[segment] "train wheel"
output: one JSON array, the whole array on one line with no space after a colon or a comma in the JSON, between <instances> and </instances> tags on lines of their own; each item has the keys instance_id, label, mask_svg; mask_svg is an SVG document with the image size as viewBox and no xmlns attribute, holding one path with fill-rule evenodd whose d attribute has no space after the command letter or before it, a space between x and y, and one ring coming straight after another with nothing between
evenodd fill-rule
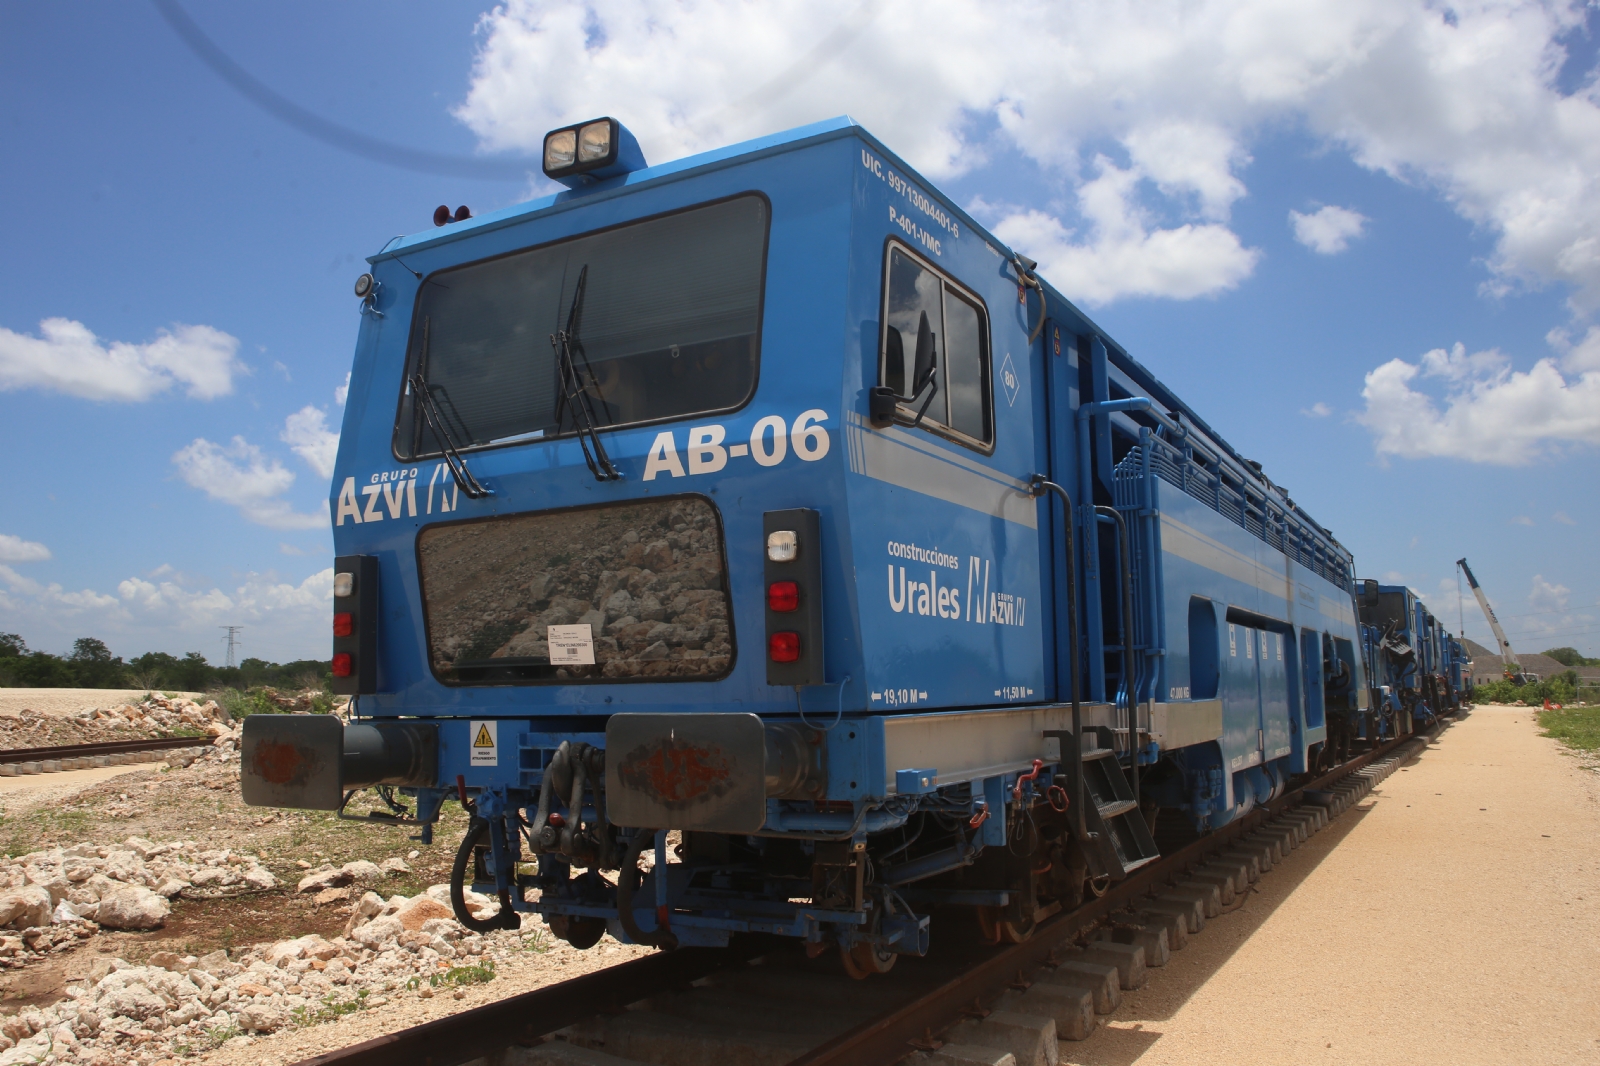
<instances>
[{"instance_id":1,"label":"train wheel","mask_svg":"<svg viewBox=\"0 0 1600 1066\"><path fill-rule=\"evenodd\" d=\"M562 915L552 915L547 923L555 936L580 950L586 950L596 945L606 932L606 922L599 918Z\"/></svg>"},{"instance_id":2,"label":"train wheel","mask_svg":"<svg viewBox=\"0 0 1600 1066\"><path fill-rule=\"evenodd\" d=\"M849 948L841 948L841 959L846 973L853 979L863 980L872 975L887 973L894 965L898 957L896 953L881 950L871 943L860 941Z\"/></svg>"},{"instance_id":3,"label":"train wheel","mask_svg":"<svg viewBox=\"0 0 1600 1066\"><path fill-rule=\"evenodd\" d=\"M1000 918L1005 908L995 907L976 907L979 925L986 942L990 944L1008 943L1015 944L1031 939L1037 924L1032 920L1023 923Z\"/></svg>"}]
</instances>

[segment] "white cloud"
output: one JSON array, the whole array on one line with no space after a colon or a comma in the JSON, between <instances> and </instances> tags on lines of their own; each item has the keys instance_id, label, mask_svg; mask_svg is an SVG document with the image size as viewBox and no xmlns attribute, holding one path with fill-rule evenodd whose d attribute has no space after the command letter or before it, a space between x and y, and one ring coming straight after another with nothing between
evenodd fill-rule
<instances>
[{"instance_id":1,"label":"white cloud","mask_svg":"<svg viewBox=\"0 0 1600 1066\"><path fill-rule=\"evenodd\" d=\"M1561 93L1562 36L1581 29L1587 8L1583 0L1462 0L1446 9L1424 0L1200 0L1132 5L1115 0L1080 0L1049 5L1009 0L978 5L947 0L768 0L617 0L604 6L510 0L483 16L472 86L456 113L487 149L536 151L547 129L595 114L618 114L638 135L654 162L848 112L935 179L963 172L1001 152L1018 152L1074 193L1097 175L1082 173L1096 154L1111 154L1178 223L1177 244L1204 243L1212 234L1181 231L1184 213L1220 227L1245 189L1242 178L1254 140L1295 124L1367 168L1433 190L1496 243L1486 262L1494 291L1553 281L1569 284L1578 310L1600 308L1600 94L1592 77L1578 93ZM1130 255L1172 256L1162 225L1148 240L1122 244L1119 256L1089 260L1124 269ZM1159 268L1133 270L1131 293L1148 292ZM1237 265L1242 251L1216 242L1210 253ZM1190 282L1165 295L1216 291Z\"/></svg>"},{"instance_id":2,"label":"white cloud","mask_svg":"<svg viewBox=\"0 0 1600 1066\"><path fill-rule=\"evenodd\" d=\"M1260 253L1243 247L1234 232L1216 223L1151 230L1147 213L1136 202L1137 171L1119 169L1102 156L1096 158L1099 176L1079 187L1079 212L1090 224L1089 239L1078 242L1057 218L1037 210L1010 213L994 226L996 236L1039 262L1042 273L1071 298L1094 306L1127 296L1197 297L1232 289L1252 271Z\"/></svg>"},{"instance_id":3,"label":"white cloud","mask_svg":"<svg viewBox=\"0 0 1600 1066\"><path fill-rule=\"evenodd\" d=\"M1562 356L1563 366L1570 372L1577 374L1600 370L1600 326L1591 326L1579 341L1573 342L1565 330L1557 329L1550 331L1546 339Z\"/></svg>"},{"instance_id":4,"label":"white cloud","mask_svg":"<svg viewBox=\"0 0 1600 1066\"><path fill-rule=\"evenodd\" d=\"M1513 517L1508 521L1512 524L1531 527L1535 524L1533 520L1530 516L1522 515Z\"/></svg>"},{"instance_id":5,"label":"white cloud","mask_svg":"<svg viewBox=\"0 0 1600 1066\"><path fill-rule=\"evenodd\" d=\"M1378 455L1408 458L1447 457L1500 465L1523 465L1569 444L1600 444L1600 370L1587 370L1565 378L1555 359L1541 359L1528 371L1516 371L1502 353L1494 350L1469 354L1459 342L1452 350L1434 349L1413 364L1396 358L1366 374L1363 392L1366 409L1354 417L1374 434ZM1430 379L1442 383L1442 397L1417 388ZM1568 368L1575 365L1569 352Z\"/></svg>"},{"instance_id":6,"label":"white cloud","mask_svg":"<svg viewBox=\"0 0 1600 1066\"><path fill-rule=\"evenodd\" d=\"M45 544L25 540L14 535L0 533L0 563L20 563L50 560L52 554Z\"/></svg>"},{"instance_id":7,"label":"white cloud","mask_svg":"<svg viewBox=\"0 0 1600 1066\"><path fill-rule=\"evenodd\" d=\"M1355 211L1328 204L1314 213L1305 214L1291 209L1289 216L1296 240L1319 254L1332 255L1345 251L1350 241L1361 234L1368 219Z\"/></svg>"},{"instance_id":8,"label":"white cloud","mask_svg":"<svg viewBox=\"0 0 1600 1066\"><path fill-rule=\"evenodd\" d=\"M277 580L274 575L251 574L230 594L219 588L192 590L173 580L152 581L135 577L119 582L118 594L123 605L136 614L152 615L179 612L200 624L226 624L223 620L258 621L276 612L312 611L325 609L332 592L332 568L310 575L297 585Z\"/></svg>"},{"instance_id":9,"label":"white cloud","mask_svg":"<svg viewBox=\"0 0 1600 1066\"><path fill-rule=\"evenodd\" d=\"M259 448L236 435L228 446L222 446L200 437L173 455L172 459L186 483L203 491L211 498L235 506L250 521L276 529L315 529L327 527L326 515L298 513L281 496L293 483L296 476L274 458L265 458Z\"/></svg>"},{"instance_id":10,"label":"white cloud","mask_svg":"<svg viewBox=\"0 0 1600 1066\"><path fill-rule=\"evenodd\" d=\"M233 392L233 375L244 370L235 357L239 341L228 334L208 326L176 324L146 344L104 343L81 323L63 318L47 318L40 323L40 337L22 334L0 327L0 391L36 388L94 400L132 402L146 401L180 383L192 399L210 400Z\"/></svg>"},{"instance_id":11,"label":"white cloud","mask_svg":"<svg viewBox=\"0 0 1600 1066\"><path fill-rule=\"evenodd\" d=\"M88 589L70 593L57 584L44 585L24 577L0 564L0 606L9 627L30 633L30 643L39 645L52 638L63 646L88 632L107 640L118 654L135 655L151 646L214 648L219 625L249 625L252 645L261 648L263 657L280 661L326 656L326 620L332 593L333 570L326 568L295 583L272 573L246 573L231 589L186 579L168 566L118 583L115 595Z\"/></svg>"},{"instance_id":12,"label":"white cloud","mask_svg":"<svg viewBox=\"0 0 1600 1066\"><path fill-rule=\"evenodd\" d=\"M335 402L342 407L345 403L348 395L351 372L347 372L346 378L343 383L335 388L334 393Z\"/></svg>"},{"instance_id":13,"label":"white cloud","mask_svg":"<svg viewBox=\"0 0 1600 1066\"><path fill-rule=\"evenodd\" d=\"M309 405L288 416L280 438L324 480L331 478L334 470L340 435L327 429L326 414L315 406Z\"/></svg>"},{"instance_id":14,"label":"white cloud","mask_svg":"<svg viewBox=\"0 0 1600 1066\"><path fill-rule=\"evenodd\" d=\"M0 607L10 616L21 615L20 605L12 594L17 594L49 607L56 613L71 616L88 611L103 610L116 606L115 597L106 596L87 589L74 592L67 591L58 583L43 584L21 575L8 566L0 565L0 579L10 592L0 591Z\"/></svg>"},{"instance_id":15,"label":"white cloud","mask_svg":"<svg viewBox=\"0 0 1600 1066\"><path fill-rule=\"evenodd\" d=\"M1574 526L1578 523L1564 511L1557 511L1552 514L1552 519L1557 522L1565 525Z\"/></svg>"},{"instance_id":16,"label":"white cloud","mask_svg":"<svg viewBox=\"0 0 1600 1066\"><path fill-rule=\"evenodd\" d=\"M1309 408L1305 408L1301 409L1300 413L1308 417L1317 418L1325 418L1332 414L1332 409L1324 402L1318 401Z\"/></svg>"},{"instance_id":17,"label":"white cloud","mask_svg":"<svg viewBox=\"0 0 1600 1066\"><path fill-rule=\"evenodd\" d=\"M1546 581L1541 574L1535 574L1532 580L1532 587L1528 597L1528 605L1532 611L1544 611L1549 612L1566 610L1571 590L1563 585Z\"/></svg>"}]
</instances>

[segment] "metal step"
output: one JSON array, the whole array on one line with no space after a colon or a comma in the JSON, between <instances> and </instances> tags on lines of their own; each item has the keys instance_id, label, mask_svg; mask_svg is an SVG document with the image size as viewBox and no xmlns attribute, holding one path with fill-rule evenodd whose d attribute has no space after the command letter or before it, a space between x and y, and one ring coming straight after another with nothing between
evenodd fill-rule
<instances>
[{"instance_id":1,"label":"metal step","mask_svg":"<svg viewBox=\"0 0 1600 1066\"><path fill-rule=\"evenodd\" d=\"M1158 858L1160 854L1132 792L1132 788L1113 749L1097 745L1082 751L1082 763L1084 806L1082 813L1084 838L1080 840L1093 874L1118 879ZM1060 739L1063 756L1073 751L1074 741L1069 731L1053 731L1049 734ZM1072 761L1064 757L1063 764L1069 776L1074 768Z\"/></svg>"}]
</instances>

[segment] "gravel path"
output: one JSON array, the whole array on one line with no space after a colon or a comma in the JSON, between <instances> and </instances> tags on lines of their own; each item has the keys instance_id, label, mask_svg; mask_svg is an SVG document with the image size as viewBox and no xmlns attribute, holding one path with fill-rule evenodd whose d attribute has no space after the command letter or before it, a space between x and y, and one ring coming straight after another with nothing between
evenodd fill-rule
<instances>
[{"instance_id":1,"label":"gravel path","mask_svg":"<svg viewBox=\"0 0 1600 1066\"><path fill-rule=\"evenodd\" d=\"M1482 707L1446 732L1437 744L1275 868L1238 912L1217 918L1140 991L1129 994L1107 1029L1083 1045L1062 1044L1063 1062L1115 1066L1237 1066L1242 1062L1265 1064L1552 1064L1600 1062L1600 819L1600 773L1539 732L1530 708Z\"/></svg>"},{"instance_id":2,"label":"gravel path","mask_svg":"<svg viewBox=\"0 0 1600 1066\"><path fill-rule=\"evenodd\" d=\"M128 703L137 703L150 693L148 689L14 688L0 688L0 715L18 716L26 709L44 715L71 715L83 709L106 709ZM182 692L177 694L203 702L204 693Z\"/></svg>"},{"instance_id":3,"label":"gravel path","mask_svg":"<svg viewBox=\"0 0 1600 1066\"><path fill-rule=\"evenodd\" d=\"M113 777L150 770L153 764L129 764L43 774L0 778L0 814L13 813L61 801L92 785Z\"/></svg>"}]
</instances>

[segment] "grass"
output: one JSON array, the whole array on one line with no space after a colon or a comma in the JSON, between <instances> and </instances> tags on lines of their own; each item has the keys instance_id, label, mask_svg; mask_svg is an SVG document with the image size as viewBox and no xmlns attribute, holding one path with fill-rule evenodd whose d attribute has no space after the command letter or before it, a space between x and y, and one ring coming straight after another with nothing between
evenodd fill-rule
<instances>
[{"instance_id":1,"label":"grass","mask_svg":"<svg viewBox=\"0 0 1600 1066\"><path fill-rule=\"evenodd\" d=\"M294 1008L291 1012L291 1017L298 1026L307 1027L337 1020L341 1017L367 1009L368 990L363 989L358 991L353 998L340 1000L336 995L331 993L323 997L320 1007L305 1006Z\"/></svg>"},{"instance_id":2,"label":"grass","mask_svg":"<svg viewBox=\"0 0 1600 1066\"><path fill-rule=\"evenodd\" d=\"M1558 739L1564 744L1574 749L1591 753L1600 751L1600 706L1585 706L1538 712L1538 720L1546 735Z\"/></svg>"},{"instance_id":3,"label":"grass","mask_svg":"<svg viewBox=\"0 0 1600 1066\"><path fill-rule=\"evenodd\" d=\"M454 986L458 987L492 981L496 975L495 966L492 960L486 959L480 964L452 967L440 973L433 974L426 979L428 984L435 988ZM420 987L423 980L420 976L414 976L407 981L406 987L412 991Z\"/></svg>"},{"instance_id":4,"label":"grass","mask_svg":"<svg viewBox=\"0 0 1600 1066\"><path fill-rule=\"evenodd\" d=\"M62 810L48 805L26 810L18 815L7 815L0 811L0 853L12 856L20 856L40 849L45 841L64 841L72 843L91 838L96 820L90 812L78 810Z\"/></svg>"}]
</instances>

